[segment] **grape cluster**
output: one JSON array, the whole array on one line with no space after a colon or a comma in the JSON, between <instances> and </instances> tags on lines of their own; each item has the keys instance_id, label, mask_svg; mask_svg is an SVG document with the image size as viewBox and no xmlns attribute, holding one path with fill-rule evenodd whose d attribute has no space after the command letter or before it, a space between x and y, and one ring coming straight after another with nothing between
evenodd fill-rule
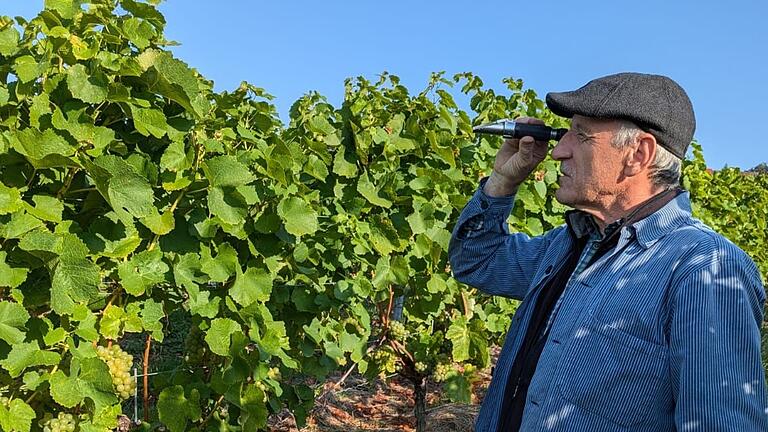
<instances>
[{"instance_id":1,"label":"grape cluster","mask_svg":"<svg viewBox=\"0 0 768 432\"><path fill-rule=\"evenodd\" d=\"M381 374L394 373L397 369L396 361L397 357L393 351L386 349L380 349L375 351L370 355L373 361L378 367L378 369Z\"/></svg>"},{"instance_id":2,"label":"grape cluster","mask_svg":"<svg viewBox=\"0 0 768 432\"><path fill-rule=\"evenodd\" d=\"M198 326L193 325L185 340L185 361L190 365L199 365L203 363L206 352L206 344L204 338L205 336Z\"/></svg>"},{"instance_id":3,"label":"grape cluster","mask_svg":"<svg viewBox=\"0 0 768 432\"><path fill-rule=\"evenodd\" d=\"M416 362L414 366L416 371L423 374L427 370L428 366L426 363L419 361L420 362Z\"/></svg>"},{"instance_id":4,"label":"grape cluster","mask_svg":"<svg viewBox=\"0 0 768 432\"><path fill-rule=\"evenodd\" d=\"M72 432L76 430L76 423L73 415L68 413L62 413L60 412L56 418L49 419L43 426L43 432Z\"/></svg>"},{"instance_id":5,"label":"grape cluster","mask_svg":"<svg viewBox=\"0 0 768 432\"><path fill-rule=\"evenodd\" d=\"M438 382L442 382L446 380L451 373L453 372L453 368L451 364L447 363L438 363L435 368L433 375L434 380Z\"/></svg>"},{"instance_id":6,"label":"grape cluster","mask_svg":"<svg viewBox=\"0 0 768 432\"><path fill-rule=\"evenodd\" d=\"M400 341L404 340L407 335L406 329L403 323L399 321L391 321L389 324L389 335L394 339Z\"/></svg>"},{"instance_id":7,"label":"grape cluster","mask_svg":"<svg viewBox=\"0 0 768 432\"><path fill-rule=\"evenodd\" d=\"M121 399L128 399L134 392L136 384L130 372L133 362L133 357L129 354L125 352L117 345L113 345L109 348L101 346L97 347L97 354L108 366L116 390Z\"/></svg>"}]
</instances>

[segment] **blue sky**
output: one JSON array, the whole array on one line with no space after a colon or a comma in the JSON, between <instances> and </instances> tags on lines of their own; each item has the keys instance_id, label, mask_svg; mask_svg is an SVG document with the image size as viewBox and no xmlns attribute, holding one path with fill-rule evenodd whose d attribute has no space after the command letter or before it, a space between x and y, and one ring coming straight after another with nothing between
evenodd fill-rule
<instances>
[{"instance_id":1,"label":"blue sky","mask_svg":"<svg viewBox=\"0 0 768 432\"><path fill-rule=\"evenodd\" d=\"M462 1L324 1L166 0L160 7L168 21L166 36L183 44L172 51L214 81L218 90L234 89L244 79L276 96L275 103L285 123L290 105L306 91L317 90L337 106L342 99L344 78L361 75L373 79L384 70L399 76L412 93L423 89L432 71L446 71L448 75L469 70L480 76L487 85L503 91L502 77L520 78L542 97L549 91L572 90L599 76L626 71L666 74L680 83L689 94L697 117L696 139L702 144L709 167L718 168L727 165L747 169L768 160L768 141L762 136L768 114L768 2L763 0L699 1L686 0L604 1ZM43 0L0 0L0 14L32 17L42 6Z\"/></svg>"}]
</instances>

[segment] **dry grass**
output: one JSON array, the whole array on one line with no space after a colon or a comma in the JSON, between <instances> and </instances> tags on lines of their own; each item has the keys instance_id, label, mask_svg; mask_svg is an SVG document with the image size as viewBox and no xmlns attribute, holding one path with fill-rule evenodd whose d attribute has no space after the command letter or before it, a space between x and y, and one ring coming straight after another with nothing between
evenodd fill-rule
<instances>
[{"instance_id":1,"label":"dry grass","mask_svg":"<svg viewBox=\"0 0 768 432\"><path fill-rule=\"evenodd\" d=\"M371 381L357 374L350 375L338 389L334 384L341 378L340 374L331 378L325 385L325 392L317 401L307 420L307 425L299 431L292 416L286 411L272 417L269 424L270 430L276 432L366 432L370 431L387 432L415 432L415 418L413 414L413 389L409 381L397 376L387 380L379 380ZM489 370L480 374L480 380L474 383L472 405L452 403L448 401L438 383L431 382L427 383L427 432L471 432L483 396L490 380ZM494 350L493 363L498 352Z\"/></svg>"}]
</instances>

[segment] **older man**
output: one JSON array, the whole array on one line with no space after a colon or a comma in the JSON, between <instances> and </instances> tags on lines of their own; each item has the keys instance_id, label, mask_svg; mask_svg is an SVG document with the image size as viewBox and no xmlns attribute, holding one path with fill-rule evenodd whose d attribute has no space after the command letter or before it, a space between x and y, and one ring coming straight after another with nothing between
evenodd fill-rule
<instances>
[{"instance_id":1,"label":"older man","mask_svg":"<svg viewBox=\"0 0 768 432\"><path fill-rule=\"evenodd\" d=\"M476 424L477 431L659 432L664 431L768 431L768 406L765 377L760 358L760 333L765 294L757 267L741 249L692 217L689 194L679 188L680 166L696 126L691 102L680 85L665 76L624 73L595 79L575 91L547 94L546 103L554 113L572 119L571 127L551 153L562 164L557 200L576 209L566 213L566 224L538 237L509 233L507 222L517 188L545 157L548 143L526 138L505 141L497 155L492 175L484 180L455 225L449 253L455 278L488 293L522 300L510 327ZM522 122L541 123L534 119L518 119Z\"/></svg>"}]
</instances>

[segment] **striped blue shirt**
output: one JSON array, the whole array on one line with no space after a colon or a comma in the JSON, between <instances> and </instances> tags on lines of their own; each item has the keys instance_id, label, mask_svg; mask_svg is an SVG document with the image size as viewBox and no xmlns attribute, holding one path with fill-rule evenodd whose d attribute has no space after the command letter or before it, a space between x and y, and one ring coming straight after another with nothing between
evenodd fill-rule
<instances>
[{"instance_id":1,"label":"striped blue shirt","mask_svg":"<svg viewBox=\"0 0 768 432\"><path fill-rule=\"evenodd\" d=\"M549 335L528 391L521 431L599 432L604 431L646 432L685 431L768 431L768 400L765 377L760 358L760 325L766 296L758 270L750 258L738 247L691 216L689 193L685 191L652 215L622 229L617 246L588 267L571 277L559 302ZM481 191L484 180L456 223L448 252L455 279L491 294L522 300L505 340L475 426L477 432L496 431L506 381L544 280L565 257L574 243L564 225L536 238L509 232L507 220L513 205L514 197L490 198Z\"/></svg>"}]
</instances>

